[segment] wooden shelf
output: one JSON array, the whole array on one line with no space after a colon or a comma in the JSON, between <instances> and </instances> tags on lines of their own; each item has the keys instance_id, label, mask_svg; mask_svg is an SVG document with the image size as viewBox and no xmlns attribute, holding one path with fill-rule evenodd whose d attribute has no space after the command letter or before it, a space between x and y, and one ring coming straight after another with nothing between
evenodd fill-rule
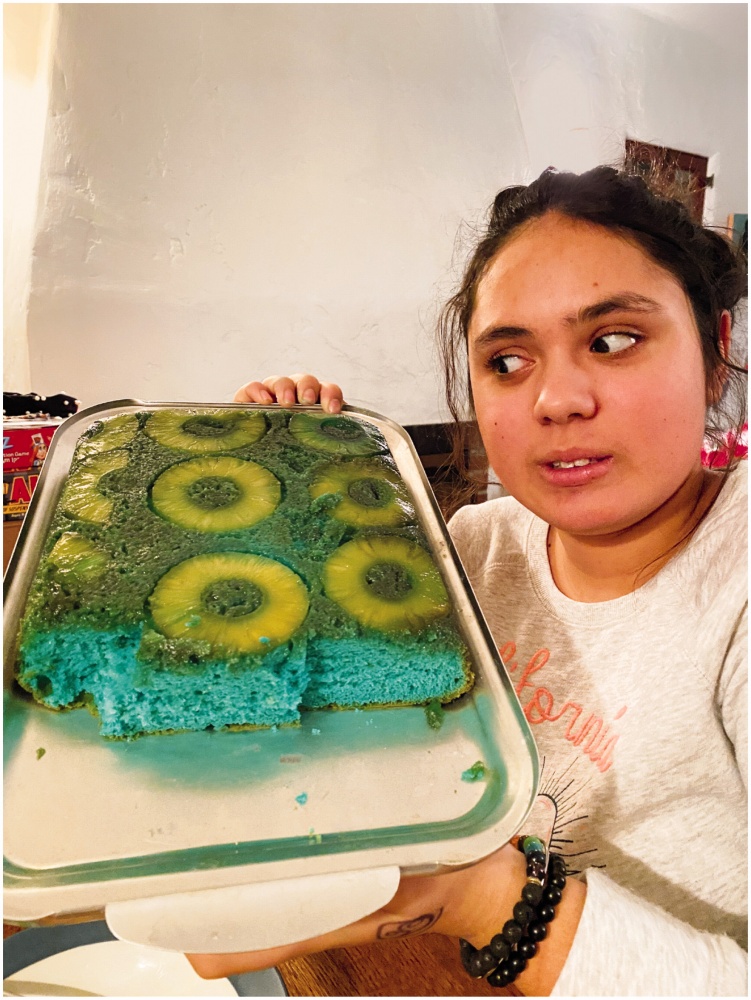
<instances>
[{"instance_id":1,"label":"wooden shelf","mask_svg":"<svg viewBox=\"0 0 751 1000\"><path fill-rule=\"evenodd\" d=\"M22 520L3 521L3 573L5 572L23 522Z\"/></svg>"}]
</instances>

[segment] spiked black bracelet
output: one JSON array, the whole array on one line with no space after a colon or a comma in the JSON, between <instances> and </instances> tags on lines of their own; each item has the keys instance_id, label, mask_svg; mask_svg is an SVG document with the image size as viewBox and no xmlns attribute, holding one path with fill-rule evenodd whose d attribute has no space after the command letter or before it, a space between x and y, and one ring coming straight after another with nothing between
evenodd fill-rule
<instances>
[{"instance_id":1,"label":"spiked black bracelet","mask_svg":"<svg viewBox=\"0 0 751 1000\"><path fill-rule=\"evenodd\" d=\"M467 941L460 938L460 952L464 968L474 979L486 976L489 985L500 988L510 985L527 966L529 960L537 953L538 943L547 936L547 926L553 919L566 882L566 866L562 858L554 853L547 856L544 843L537 837L521 836L517 848L525 854L527 865L527 879L519 902L514 906L513 915L485 948L477 949Z\"/></svg>"}]
</instances>

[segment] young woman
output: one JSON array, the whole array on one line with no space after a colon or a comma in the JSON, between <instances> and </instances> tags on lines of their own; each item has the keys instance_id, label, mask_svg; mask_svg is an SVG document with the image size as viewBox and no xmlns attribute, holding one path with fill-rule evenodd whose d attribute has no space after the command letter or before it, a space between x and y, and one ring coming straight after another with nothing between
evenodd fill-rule
<instances>
[{"instance_id":1,"label":"young woman","mask_svg":"<svg viewBox=\"0 0 751 1000\"><path fill-rule=\"evenodd\" d=\"M450 522L451 533L536 737L543 766L540 790L557 804L553 846L566 860L569 876L548 932L513 984L529 995L727 995L746 993L746 700L747 520L745 463L712 472L701 465L702 444L724 406L745 400L731 382L739 370L729 363L732 311L745 291L744 264L722 237L693 223L680 204L653 194L642 180L600 167L580 176L547 171L531 185L502 191L495 200L488 229L469 263L460 290L444 310L441 333L452 414L476 419L492 468L510 496L461 509ZM488 944L510 917L525 883L525 857L509 844L468 870L433 877L405 879L389 906L351 926L292 947L236 956L192 956L194 966L207 977L267 966L292 955L376 940L380 924L434 915L432 931L461 937L479 949ZM339 411L340 388L303 375L248 383L235 400L289 405L318 399L329 412ZM467 389L469 409L461 410L461 387Z\"/></svg>"}]
</instances>

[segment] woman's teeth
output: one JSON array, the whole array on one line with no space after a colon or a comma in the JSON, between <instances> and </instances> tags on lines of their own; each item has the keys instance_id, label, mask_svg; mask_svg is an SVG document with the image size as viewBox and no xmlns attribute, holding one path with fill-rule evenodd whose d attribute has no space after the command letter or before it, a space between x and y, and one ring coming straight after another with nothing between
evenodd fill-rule
<instances>
[{"instance_id":1,"label":"woman's teeth","mask_svg":"<svg viewBox=\"0 0 751 1000\"><path fill-rule=\"evenodd\" d=\"M586 458L584 459L577 460L570 462L555 462L551 463L552 467L557 469L559 468L564 469L576 467L582 467L597 461L595 458Z\"/></svg>"}]
</instances>

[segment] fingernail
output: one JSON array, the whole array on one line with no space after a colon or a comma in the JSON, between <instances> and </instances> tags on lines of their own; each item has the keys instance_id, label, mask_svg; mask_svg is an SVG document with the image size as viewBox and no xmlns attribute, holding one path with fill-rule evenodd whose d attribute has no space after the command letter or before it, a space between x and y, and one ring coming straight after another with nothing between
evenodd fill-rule
<instances>
[{"instance_id":1,"label":"fingernail","mask_svg":"<svg viewBox=\"0 0 751 1000\"><path fill-rule=\"evenodd\" d=\"M302 397L302 401L306 403L314 403L316 398L316 394L314 390L308 389L303 392Z\"/></svg>"},{"instance_id":2,"label":"fingernail","mask_svg":"<svg viewBox=\"0 0 751 1000\"><path fill-rule=\"evenodd\" d=\"M331 399L328 405L328 411L331 413L336 413L340 411L341 405L338 399Z\"/></svg>"},{"instance_id":3,"label":"fingernail","mask_svg":"<svg viewBox=\"0 0 751 1000\"><path fill-rule=\"evenodd\" d=\"M294 405L296 400L295 397L295 393L293 389L288 389L284 391L283 398L285 405Z\"/></svg>"},{"instance_id":4,"label":"fingernail","mask_svg":"<svg viewBox=\"0 0 751 1000\"><path fill-rule=\"evenodd\" d=\"M264 391L262 395L263 395L263 402L272 403L273 401L273 397L268 391Z\"/></svg>"}]
</instances>

